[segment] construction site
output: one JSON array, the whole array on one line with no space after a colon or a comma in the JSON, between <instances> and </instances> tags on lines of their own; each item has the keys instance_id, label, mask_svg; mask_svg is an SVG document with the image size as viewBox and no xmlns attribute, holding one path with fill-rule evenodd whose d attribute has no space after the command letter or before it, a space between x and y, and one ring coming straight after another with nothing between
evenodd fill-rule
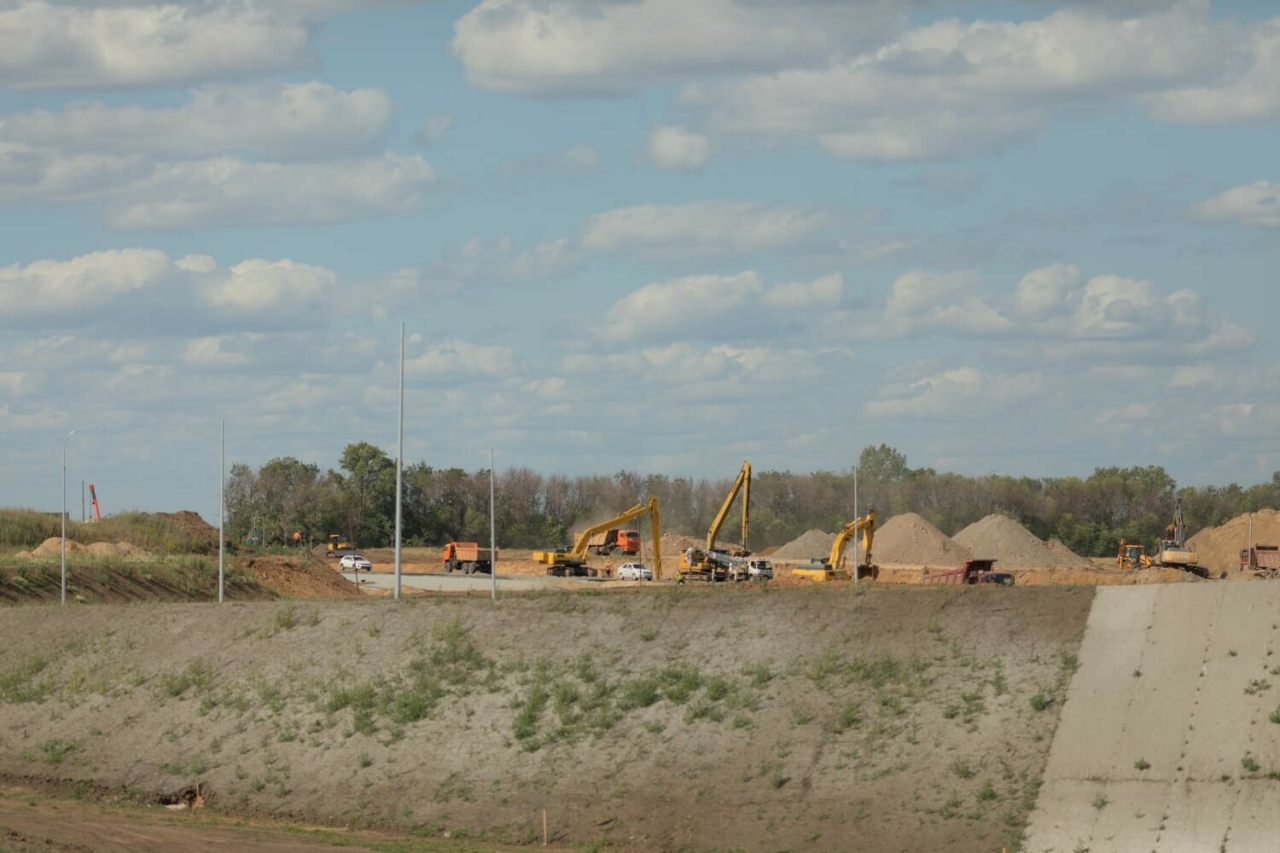
<instances>
[{"instance_id":1,"label":"construction site","mask_svg":"<svg viewBox=\"0 0 1280 853\"><path fill-rule=\"evenodd\" d=\"M203 850L206 837L236 849L570 850L671 851L1264 851L1279 828L1269 803L1280 775L1280 709L1272 654L1278 634L1280 512L1258 511L1188 536L1179 505L1158 547L1117 543L1116 557L1081 557L1057 540L1042 541L1011 516L993 513L949 536L918 514L861 514L836 531L813 530L757 553L750 546L750 466L745 464L704 536L663 532L656 497L577 529L567 547L530 551L470 541L400 549L365 549L341 534L309 549L227 543L219 605L219 532L194 513L130 514L71 524L65 543L34 513L0 512L9 549L0 561L0 704L0 827L11 850ZM622 565L651 567L651 580L619 576ZM59 607L63 550L68 561L67 607ZM719 537L728 517L741 517L733 543ZM86 814L72 825L57 818L70 807Z\"/></svg>"}]
</instances>

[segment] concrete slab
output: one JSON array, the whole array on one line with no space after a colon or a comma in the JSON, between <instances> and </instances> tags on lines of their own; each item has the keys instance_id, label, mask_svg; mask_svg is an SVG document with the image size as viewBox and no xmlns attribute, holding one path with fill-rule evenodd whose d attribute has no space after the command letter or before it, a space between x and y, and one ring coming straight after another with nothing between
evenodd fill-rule
<instances>
[{"instance_id":1,"label":"concrete slab","mask_svg":"<svg viewBox=\"0 0 1280 853\"><path fill-rule=\"evenodd\" d=\"M1081 848L1119 853L1273 853L1280 850L1280 782L1267 776L1280 768L1280 725L1269 720L1280 701L1280 662L1273 652L1280 643L1280 582L1098 589L1080 653L1080 667L1072 681L1028 834L1027 851L1065 853Z\"/></svg>"}]
</instances>

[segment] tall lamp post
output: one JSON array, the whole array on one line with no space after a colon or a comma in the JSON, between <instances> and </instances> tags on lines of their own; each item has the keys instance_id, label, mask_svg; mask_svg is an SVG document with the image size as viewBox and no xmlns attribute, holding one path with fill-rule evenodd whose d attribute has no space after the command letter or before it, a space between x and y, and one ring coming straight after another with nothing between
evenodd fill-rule
<instances>
[{"instance_id":1,"label":"tall lamp post","mask_svg":"<svg viewBox=\"0 0 1280 853\"><path fill-rule=\"evenodd\" d=\"M62 532L61 539L61 604L65 606L67 589L66 551L66 459L67 443L71 436L78 432L100 429L103 425L95 425L73 429L64 436L62 455L62 497L61 528Z\"/></svg>"}]
</instances>

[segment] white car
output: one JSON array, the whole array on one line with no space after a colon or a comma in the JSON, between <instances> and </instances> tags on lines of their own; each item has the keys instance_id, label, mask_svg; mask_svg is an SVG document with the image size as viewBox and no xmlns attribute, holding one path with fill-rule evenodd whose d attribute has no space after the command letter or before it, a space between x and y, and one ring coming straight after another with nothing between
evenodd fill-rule
<instances>
[{"instance_id":1,"label":"white car","mask_svg":"<svg viewBox=\"0 0 1280 853\"><path fill-rule=\"evenodd\" d=\"M629 562L622 565L618 570L617 577L624 580L653 580L653 573L650 568L642 564L633 562Z\"/></svg>"},{"instance_id":2,"label":"white car","mask_svg":"<svg viewBox=\"0 0 1280 853\"><path fill-rule=\"evenodd\" d=\"M372 569L372 563L362 556L357 554L349 554L342 557L340 561L340 567L342 571L358 571L362 570L369 571Z\"/></svg>"}]
</instances>

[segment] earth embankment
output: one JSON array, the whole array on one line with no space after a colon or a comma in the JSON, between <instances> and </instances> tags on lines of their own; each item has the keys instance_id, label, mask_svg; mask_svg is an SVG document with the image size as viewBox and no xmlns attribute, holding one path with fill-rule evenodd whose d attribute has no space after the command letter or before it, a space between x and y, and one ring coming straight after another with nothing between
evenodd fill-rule
<instances>
[{"instance_id":1,"label":"earth embankment","mask_svg":"<svg viewBox=\"0 0 1280 853\"><path fill-rule=\"evenodd\" d=\"M698 590L674 587L626 594L536 595L494 602L451 598L15 609L0 623L0 765L25 778L165 792L200 780L210 792L208 809L332 823L371 823L515 843L540 841L543 808L553 843L581 844L603 839L623 850L990 851L1015 842L1035 799L1061 701L1032 706L1065 690L1093 595L1093 589Z\"/></svg>"}]
</instances>

